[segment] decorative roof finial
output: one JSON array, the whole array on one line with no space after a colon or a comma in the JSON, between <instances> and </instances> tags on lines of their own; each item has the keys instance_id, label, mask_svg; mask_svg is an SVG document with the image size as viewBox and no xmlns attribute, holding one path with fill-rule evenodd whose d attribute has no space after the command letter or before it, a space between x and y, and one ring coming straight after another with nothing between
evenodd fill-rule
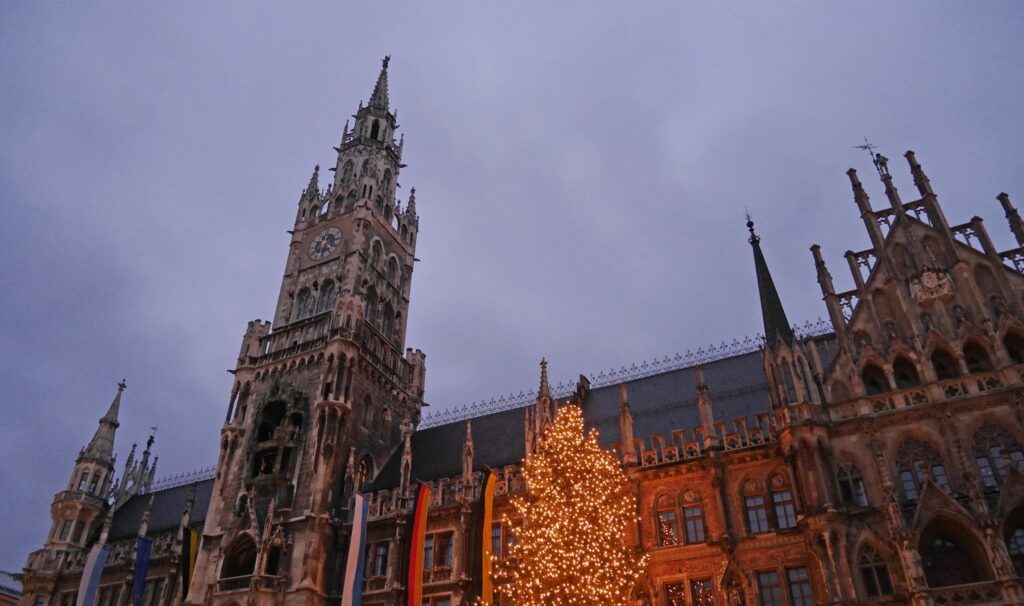
<instances>
[{"instance_id":1,"label":"decorative roof finial","mask_svg":"<svg viewBox=\"0 0 1024 606\"><path fill-rule=\"evenodd\" d=\"M117 385L118 389L118 392L122 392L126 389L127 385L126 383L126 379L122 379Z\"/></svg>"},{"instance_id":2,"label":"decorative roof finial","mask_svg":"<svg viewBox=\"0 0 1024 606\"><path fill-rule=\"evenodd\" d=\"M538 393L539 397L551 397L551 392L549 383L547 366L548 364L546 358L542 357L540 364L541 369L540 384Z\"/></svg>"},{"instance_id":3,"label":"decorative roof finial","mask_svg":"<svg viewBox=\"0 0 1024 606\"><path fill-rule=\"evenodd\" d=\"M382 67L370 99L368 106L386 111L389 109L388 86L388 80L387 71L390 60L390 56L386 55L382 62Z\"/></svg>"},{"instance_id":4,"label":"decorative roof finial","mask_svg":"<svg viewBox=\"0 0 1024 606\"><path fill-rule=\"evenodd\" d=\"M747 220L746 225L750 233L748 240L751 243L759 242L759 236L755 233L754 226L755 225L749 212L747 211L745 214Z\"/></svg>"}]
</instances>

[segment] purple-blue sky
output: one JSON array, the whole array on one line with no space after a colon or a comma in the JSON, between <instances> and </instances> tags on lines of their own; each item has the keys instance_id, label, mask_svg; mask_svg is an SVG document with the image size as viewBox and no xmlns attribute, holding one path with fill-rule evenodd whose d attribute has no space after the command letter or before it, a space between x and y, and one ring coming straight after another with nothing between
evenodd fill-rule
<instances>
[{"instance_id":1,"label":"purple-blue sky","mask_svg":"<svg viewBox=\"0 0 1024 606\"><path fill-rule=\"evenodd\" d=\"M820 242L840 290L851 285L841 253L868 247L844 171L857 166L877 207L886 200L864 152L852 149L867 134L891 159L896 183L909 201L914 190L900 154L915 149L954 224L980 214L1001 248L1012 242L993 197L1004 190L1023 207L1024 3L505 3L220 3L7 2L0 9L0 452L0 569L17 570L45 537L51 497L66 483L77 451L90 437L122 377L128 380L117 447L122 457L158 423L159 476L212 465L230 386L229 375L247 319L271 318L297 198L316 162L329 167L344 122L370 92L383 55L391 53L391 98L406 137L403 192L416 185L421 228L407 343L428 353L427 400L436 409L534 387L539 357L547 355L556 380L756 333L761 321L743 211L752 212L791 321L824 316L808 246Z\"/></svg>"}]
</instances>

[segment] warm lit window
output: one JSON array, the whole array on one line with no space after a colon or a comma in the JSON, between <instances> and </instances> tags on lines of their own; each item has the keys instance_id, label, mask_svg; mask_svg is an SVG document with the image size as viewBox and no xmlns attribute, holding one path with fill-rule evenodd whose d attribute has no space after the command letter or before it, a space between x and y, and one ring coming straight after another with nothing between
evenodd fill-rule
<instances>
[{"instance_id":1,"label":"warm lit window","mask_svg":"<svg viewBox=\"0 0 1024 606\"><path fill-rule=\"evenodd\" d=\"M866 593L868 597L877 597L894 593L886 561L872 546L868 545L862 549L858 562Z\"/></svg>"},{"instance_id":2,"label":"warm lit window","mask_svg":"<svg viewBox=\"0 0 1024 606\"><path fill-rule=\"evenodd\" d=\"M684 583L672 583L665 586L666 606L687 606L686 587Z\"/></svg>"},{"instance_id":3,"label":"warm lit window","mask_svg":"<svg viewBox=\"0 0 1024 606\"><path fill-rule=\"evenodd\" d=\"M664 509L657 512L658 530L658 544L662 546L679 545L676 512L672 509Z\"/></svg>"},{"instance_id":4,"label":"warm lit window","mask_svg":"<svg viewBox=\"0 0 1024 606\"><path fill-rule=\"evenodd\" d=\"M693 606L710 606L714 604L714 594L712 581L709 579L703 579L699 580L690 580L690 590Z\"/></svg>"},{"instance_id":5,"label":"warm lit window","mask_svg":"<svg viewBox=\"0 0 1024 606\"><path fill-rule=\"evenodd\" d=\"M778 573L774 571L758 572L758 589L761 606L785 606L783 591Z\"/></svg>"},{"instance_id":6,"label":"warm lit window","mask_svg":"<svg viewBox=\"0 0 1024 606\"><path fill-rule=\"evenodd\" d=\"M813 594L807 569L802 567L787 569L786 572L791 602L793 606L814 606Z\"/></svg>"},{"instance_id":7,"label":"warm lit window","mask_svg":"<svg viewBox=\"0 0 1024 606\"><path fill-rule=\"evenodd\" d=\"M705 535L704 522L702 508L700 504L683 507L683 512L685 528L686 543L696 543L705 541Z\"/></svg>"}]
</instances>

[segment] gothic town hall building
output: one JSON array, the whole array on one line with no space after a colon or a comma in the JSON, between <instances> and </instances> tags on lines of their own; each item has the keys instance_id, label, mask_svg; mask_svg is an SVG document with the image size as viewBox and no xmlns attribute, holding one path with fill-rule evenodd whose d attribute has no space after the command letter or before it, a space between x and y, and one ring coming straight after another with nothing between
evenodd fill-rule
<instances>
[{"instance_id":1,"label":"gothic town hall building","mask_svg":"<svg viewBox=\"0 0 1024 606\"><path fill-rule=\"evenodd\" d=\"M581 380L575 387L550 386L543 362L538 389L527 400L422 420L426 355L404 344L419 225L414 189L403 203L395 195L404 150L388 95L387 59L370 98L343 132L330 182L322 189L317 169L299 198L273 322L254 320L245 327L223 423L215 472L206 477L165 488L153 484L152 439L140 455L133 449L116 482L113 450L124 384L51 504L52 530L22 570L23 606L73 606L88 547L102 538L110 548L96 598L98 606L128 605L138 535L154 540L142 606L335 606L344 576L354 490L370 500L362 600L368 606L406 604L410 506L417 481L433 487L424 558L423 606L469 605L476 596L471 553L488 540L499 558L513 538L501 521L479 531L481 485L486 468L499 471L495 521L510 510L508 496L524 489L519 467L560 404L575 400L605 446L615 450L636 494L639 521L627 534L650 558L631 600L635 606L864 604L975 605L1024 603L1024 224L1006 193L997 195L1019 247L999 252L978 217L951 225L915 153L905 154L917 191L907 202L892 183L886 158L875 157L881 186L865 185L852 168L847 175L872 247L844 254L856 288L838 293L818 245L811 247L829 322L795 331L788 321L752 223L748 225L766 338ZM185 593L179 578L184 536L201 530L194 573ZM884 192L884 204L871 203L868 190Z\"/></svg>"}]
</instances>

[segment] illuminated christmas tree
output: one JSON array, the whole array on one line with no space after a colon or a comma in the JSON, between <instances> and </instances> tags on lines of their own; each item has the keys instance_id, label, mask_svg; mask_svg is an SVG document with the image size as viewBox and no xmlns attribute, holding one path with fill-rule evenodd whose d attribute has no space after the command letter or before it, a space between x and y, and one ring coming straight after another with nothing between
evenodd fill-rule
<instances>
[{"instance_id":1,"label":"illuminated christmas tree","mask_svg":"<svg viewBox=\"0 0 1024 606\"><path fill-rule=\"evenodd\" d=\"M507 559L497 561L496 574L502 606L626 605L647 558L626 543L627 528L636 522L636 505L626 477L614 455L598 446L596 430L585 434L582 413L578 406L567 405L561 408L545 433L536 453L527 457L522 468L527 493L512 500L518 518L512 526L515 539Z\"/></svg>"}]
</instances>

